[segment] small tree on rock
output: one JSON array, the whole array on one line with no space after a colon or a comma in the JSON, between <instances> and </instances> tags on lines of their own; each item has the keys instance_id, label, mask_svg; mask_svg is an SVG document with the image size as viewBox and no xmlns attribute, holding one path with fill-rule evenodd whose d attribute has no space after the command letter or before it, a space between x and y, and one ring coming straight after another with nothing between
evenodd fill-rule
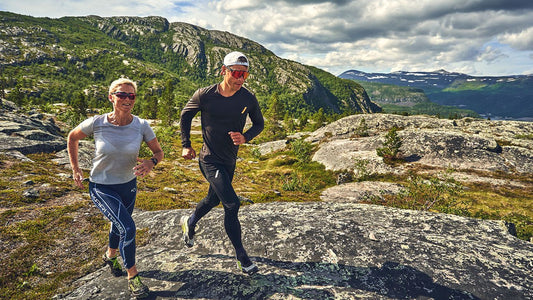
<instances>
[{"instance_id":1,"label":"small tree on rock","mask_svg":"<svg viewBox=\"0 0 533 300\"><path fill-rule=\"evenodd\" d=\"M397 132L399 128L395 126L390 129L385 137L385 141L382 147L376 149L378 156L383 157L385 163L390 164L402 160L400 149L402 145L402 139L398 136Z\"/></svg>"}]
</instances>

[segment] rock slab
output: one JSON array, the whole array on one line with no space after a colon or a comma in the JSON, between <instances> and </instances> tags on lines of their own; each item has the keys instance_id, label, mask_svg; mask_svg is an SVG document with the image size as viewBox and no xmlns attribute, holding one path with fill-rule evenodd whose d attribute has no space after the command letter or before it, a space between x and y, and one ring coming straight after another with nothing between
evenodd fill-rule
<instances>
[{"instance_id":1,"label":"rock slab","mask_svg":"<svg viewBox=\"0 0 533 300\"><path fill-rule=\"evenodd\" d=\"M151 289L150 299L533 299L533 244L520 240L509 234L504 222L472 219L450 215L406 210L346 202L317 202L313 203L274 203L247 205L241 208L240 217L243 228L243 240L249 254L259 267L261 272L252 276L243 275L236 267L233 250L223 228L223 209L216 208L200 221L194 248L186 248L181 238L179 220L182 215L190 214L192 210L174 210L150 212L135 212L137 228L148 228L151 235L149 244L138 248L137 265L145 282ZM73 291L65 295L56 295L56 299L129 299L126 277L114 278L105 267L78 280Z\"/></svg>"}]
</instances>

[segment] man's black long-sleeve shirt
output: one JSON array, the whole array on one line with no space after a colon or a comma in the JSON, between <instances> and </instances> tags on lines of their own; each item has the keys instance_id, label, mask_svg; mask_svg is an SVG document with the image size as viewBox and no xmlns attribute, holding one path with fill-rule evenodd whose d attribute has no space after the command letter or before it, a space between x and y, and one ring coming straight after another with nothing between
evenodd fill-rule
<instances>
[{"instance_id":1,"label":"man's black long-sleeve shirt","mask_svg":"<svg viewBox=\"0 0 533 300\"><path fill-rule=\"evenodd\" d=\"M201 117L202 134L204 143L200 152L199 158L203 161L208 162L214 162L226 164L234 164L236 160L239 145L234 145L229 133L230 131L242 133L245 125L247 116L249 115L253 125L243 134L247 142L257 136L264 129L264 120L257 100L254 94L242 87L233 95L229 97L222 96L218 91L218 84L214 84L197 90L181 112L180 126L181 130L182 147L191 147L190 137L191 123L195 115L200 111Z\"/></svg>"}]
</instances>

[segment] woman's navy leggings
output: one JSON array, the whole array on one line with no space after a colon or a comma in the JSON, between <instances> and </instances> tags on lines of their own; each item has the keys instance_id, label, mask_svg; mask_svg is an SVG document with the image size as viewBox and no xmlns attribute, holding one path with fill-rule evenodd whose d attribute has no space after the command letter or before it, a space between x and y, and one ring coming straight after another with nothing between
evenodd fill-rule
<instances>
[{"instance_id":1,"label":"woman's navy leggings","mask_svg":"<svg viewBox=\"0 0 533 300\"><path fill-rule=\"evenodd\" d=\"M136 231L136 227L131 215L133 211L136 197L137 187L136 178L131 181L123 184L106 185L89 182L89 191L92 200L98 208L111 222L111 228L109 234L109 247L113 249L119 249L124 262L124 266L127 270L135 265L135 259L136 245L135 241Z\"/></svg>"}]
</instances>

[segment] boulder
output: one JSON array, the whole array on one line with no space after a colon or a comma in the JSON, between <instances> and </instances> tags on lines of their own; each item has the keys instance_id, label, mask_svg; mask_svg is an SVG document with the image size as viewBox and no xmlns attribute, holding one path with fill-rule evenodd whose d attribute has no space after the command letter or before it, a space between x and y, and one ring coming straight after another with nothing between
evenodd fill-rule
<instances>
[{"instance_id":1,"label":"boulder","mask_svg":"<svg viewBox=\"0 0 533 300\"><path fill-rule=\"evenodd\" d=\"M318 202L314 203L272 203L247 205L241 208L240 217L243 230L243 242L249 254L261 270L253 276L244 275L236 267L233 249L224 231L222 208L215 208L200 221L194 247L188 249L182 241L179 220L182 215L190 214L192 210L175 210L134 213L137 228L148 228L150 236L149 243L137 249L137 266L144 281L151 288L151 299L531 299L533 295L533 275L530 270L533 263L533 244L518 239L510 234L507 225L500 221L480 220L444 214L406 210L345 202ZM69 294L57 295L55 299L129 299L126 277L113 278L107 266L78 280Z\"/></svg>"}]
</instances>

